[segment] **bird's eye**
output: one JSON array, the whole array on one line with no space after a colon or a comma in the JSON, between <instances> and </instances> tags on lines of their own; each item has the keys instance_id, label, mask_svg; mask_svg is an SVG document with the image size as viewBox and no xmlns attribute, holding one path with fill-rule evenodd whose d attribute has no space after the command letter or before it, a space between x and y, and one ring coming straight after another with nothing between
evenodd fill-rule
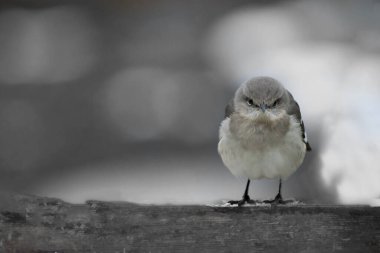
<instances>
[{"instance_id":1,"label":"bird's eye","mask_svg":"<svg viewBox=\"0 0 380 253\"><path fill-rule=\"evenodd\" d=\"M274 107L278 105L280 101L280 99L277 99L272 105L272 107Z\"/></svg>"},{"instance_id":2,"label":"bird's eye","mask_svg":"<svg viewBox=\"0 0 380 253\"><path fill-rule=\"evenodd\" d=\"M253 106L254 104L252 99L247 98L246 101L249 106Z\"/></svg>"}]
</instances>

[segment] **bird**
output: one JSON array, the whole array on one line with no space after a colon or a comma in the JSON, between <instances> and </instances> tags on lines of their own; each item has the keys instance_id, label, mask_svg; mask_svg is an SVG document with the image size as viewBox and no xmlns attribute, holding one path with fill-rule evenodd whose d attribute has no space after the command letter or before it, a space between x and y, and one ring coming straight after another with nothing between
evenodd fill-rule
<instances>
[{"instance_id":1,"label":"bird","mask_svg":"<svg viewBox=\"0 0 380 253\"><path fill-rule=\"evenodd\" d=\"M219 132L218 152L224 164L234 176L247 179L245 190L241 200L230 200L229 204L241 206L247 203L257 203L251 199L248 193L251 180L264 179L279 179L278 193L273 200L264 201L265 203L282 204L286 203L281 194L282 182L295 172L303 162L306 152L311 151L311 147L308 141L304 123L301 116L300 108L290 92L276 79L265 76L258 76L243 82L237 90L225 109L225 116L220 125Z\"/></svg>"}]
</instances>

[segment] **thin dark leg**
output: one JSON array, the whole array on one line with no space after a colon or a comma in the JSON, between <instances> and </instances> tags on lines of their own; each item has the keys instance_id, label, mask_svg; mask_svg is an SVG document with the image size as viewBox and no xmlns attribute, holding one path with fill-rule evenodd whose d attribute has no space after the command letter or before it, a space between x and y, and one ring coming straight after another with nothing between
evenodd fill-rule
<instances>
[{"instance_id":1,"label":"thin dark leg","mask_svg":"<svg viewBox=\"0 0 380 253\"><path fill-rule=\"evenodd\" d=\"M279 184L279 189L278 193L275 198L276 199L270 200L263 201L266 203L280 204L284 204L285 202L282 197L281 193L282 185L282 180L280 177Z\"/></svg>"},{"instance_id":2,"label":"thin dark leg","mask_svg":"<svg viewBox=\"0 0 380 253\"><path fill-rule=\"evenodd\" d=\"M250 198L248 194L249 191L250 179L248 179L247 182L245 190L243 197L244 200L250 200Z\"/></svg>"},{"instance_id":3,"label":"thin dark leg","mask_svg":"<svg viewBox=\"0 0 380 253\"><path fill-rule=\"evenodd\" d=\"M250 199L248 192L249 192L250 180L251 179L248 179L244 193L244 194L241 200L236 201L234 200L228 201L228 203L233 204L238 204L238 206L244 205L246 203L255 203L255 201Z\"/></svg>"},{"instance_id":4,"label":"thin dark leg","mask_svg":"<svg viewBox=\"0 0 380 253\"><path fill-rule=\"evenodd\" d=\"M278 193L275 198L276 199L283 201L282 200L281 190L282 186L282 180L280 177L279 184L279 189Z\"/></svg>"}]
</instances>

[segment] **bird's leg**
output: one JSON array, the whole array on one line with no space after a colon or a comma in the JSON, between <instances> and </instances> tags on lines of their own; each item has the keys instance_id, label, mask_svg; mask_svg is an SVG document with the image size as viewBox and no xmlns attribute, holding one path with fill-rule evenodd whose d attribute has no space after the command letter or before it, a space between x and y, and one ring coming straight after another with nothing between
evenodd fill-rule
<instances>
[{"instance_id":1,"label":"bird's leg","mask_svg":"<svg viewBox=\"0 0 380 253\"><path fill-rule=\"evenodd\" d=\"M280 203L284 202L283 201L282 195L281 194L282 184L282 180L280 177L279 182L279 191L275 198L275 200L279 202Z\"/></svg>"},{"instance_id":2,"label":"bird's leg","mask_svg":"<svg viewBox=\"0 0 380 253\"><path fill-rule=\"evenodd\" d=\"M255 201L250 199L249 194L248 196L250 181L250 179L248 179L244 193L242 199L240 200L235 201L235 200L228 201L229 204L238 204L238 206L244 205L246 203L255 203Z\"/></svg>"},{"instance_id":3,"label":"bird's leg","mask_svg":"<svg viewBox=\"0 0 380 253\"><path fill-rule=\"evenodd\" d=\"M282 180L280 177L279 184L279 189L278 193L275 198L276 199L270 200L263 201L266 203L280 204L284 204L285 202L282 197L281 193L282 185Z\"/></svg>"}]
</instances>

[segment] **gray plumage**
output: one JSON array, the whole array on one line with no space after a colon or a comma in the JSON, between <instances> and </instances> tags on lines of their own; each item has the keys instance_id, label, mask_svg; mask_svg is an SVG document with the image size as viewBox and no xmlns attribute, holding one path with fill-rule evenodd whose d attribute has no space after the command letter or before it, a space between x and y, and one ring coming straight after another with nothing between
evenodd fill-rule
<instances>
[{"instance_id":1,"label":"gray plumage","mask_svg":"<svg viewBox=\"0 0 380 253\"><path fill-rule=\"evenodd\" d=\"M306 134L299 106L290 92L283 87L277 80L269 77L257 77L247 81L240 86L235 93L234 97L225 108L225 118L222 122L219 131L218 151L225 165L235 176L248 178L246 188L242 199L238 201L232 201L228 203L241 205L247 202L252 202L248 194L250 180L264 178L272 179L280 178L279 192L273 201L268 203L284 203L281 194L281 180L287 178L296 171L303 161L306 152L311 150Z\"/></svg>"},{"instance_id":2,"label":"gray plumage","mask_svg":"<svg viewBox=\"0 0 380 253\"><path fill-rule=\"evenodd\" d=\"M286 95L287 95L289 99L289 103L286 111L287 111L288 115L294 115L299 122L300 124L302 134L302 138L304 141L306 145L306 150L311 152L312 148L307 139L305 127L302 118L299 105L298 104L295 100L292 94L287 90L286 91ZM235 111L234 106L234 98L232 98L229 102L225 108L225 118L227 118L231 116ZM269 77L259 77L251 80L259 81L259 79L264 86L273 81L278 82L274 79Z\"/></svg>"}]
</instances>

